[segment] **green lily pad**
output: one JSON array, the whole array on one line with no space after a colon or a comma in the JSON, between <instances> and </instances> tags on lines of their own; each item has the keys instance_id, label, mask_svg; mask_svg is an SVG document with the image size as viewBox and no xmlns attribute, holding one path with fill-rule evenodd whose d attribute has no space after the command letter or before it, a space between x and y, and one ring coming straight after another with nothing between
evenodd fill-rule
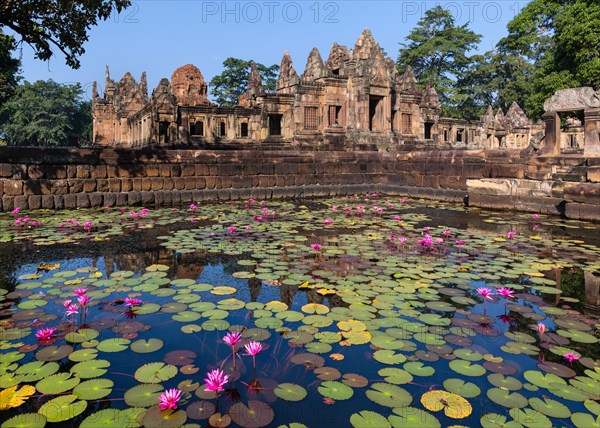
<instances>
[{"instance_id":1,"label":"green lily pad","mask_svg":"<svg viewBox=\"0 0 600 428\"><path fill-rule=\"evenodd\" d=\"M413 378L412 374L404 370L397 368L385 368L378 371L378 374L383 377L385 381L391 384L405 384L411 382Z\"/></svg>"},{"instance_id":2,"label":"green lily pad","mask_svg":"<svg viewBox=\"0 0 600 428\"><path fill-rule=\"evenodd\" d=\"M7 420L2 423L1 428L43 428L46 424L47 420L46 417L38 413L24 413L15 416Z\"/></svg>"},{"instance_id":3,"label":"green lily pad","mask_svg":"<svg viewBox=\"0 0 600 428\"><path fill-rule=\"evenodd\" d=\"M380 405L393 408L409 406L412 402L413 399L411 394L404 389L398 386L386 383L379 383L371 385L371 389L366 391L367 397L372 401Z\"/></svg>"},{"instance_id":4,"label":"green lily pad","mask_svg":"<svg viewBox=\"0 0 600 428\"><path fill-rule=\"evenodd\" d=\"M94 428L98 427L119 428L131 426L133 422L128 412L118 409L108 408L95 412L83 420L79 428Z\"/></svg>"},{"instance_id":5,"label":"green lily pad","mask_svg":"<svg viewBox=\"0 0 600 428\"><path fill-rule=\"evenodd\" d=\"M163 386L159 384L141 384L133 387L126 391L124 397L125 403L134 407L149 407L157 403L160 395L164 390Z\"/></svg>"},{"instance_id":6,"label":"green lily pad","mask_svg":"<svg viewBox=\"0 0 600 428\"><path fill-rule=\"evenodd\" d=\"M107 368L110 366L110 362L106 360L90 360L88 361L80 362L71 367L70 372L83 379L93 378L102 376L107 372Z\"/></svg>"},{"instance_id":7,"label":"green lily pad","mask_svg":"<svg viewBox=\"0 0 600 428\"><path fill-rule=\"evenodd\" d=\"M553 426L552 422L543 414L533 409L527 408L523 409L515 408L511 408L509 412L510 416L514 418L514 420L518 421L524 426L528 428L552 428Z\"/></svg>"},{"instance_id":8,"label":"green lily pad","mask_svg":"<svg viewBox=\"0 0 600 428\"><path fill-rule=\"evenodd\" d=\"M547 398L541 399L537 397L529 398L529 403L530 407L534 410L542 413L545 415L556 418L566 418L570 417L571 413L568 407L558 401Z\"/></svg>"},{"instance_id":9,"label":"green lily pad","mask_svg":"<svg viewBox=\"0 0 600 428\"><path fill-rule=\"evenodd\" d=\"M466 382L461 379L451 378L453 379L446 379L443 383L444 388L448 391L461 396L465 398L471 398L479 396L481 392L480 388L475 384L470 382Z\"/></svg>"},{"instance_id":10,"label":"green lily pad","mask_svg":"<svg viewBox=\"0 0 600 428\"><path fill-rule=\"evenodd\" d=\"M391 428L390 422L383 416L379 414L372 411L364 410L360 412L351 415L350 420L351 425L355 428L367 428L371 427L376 428Z\"/></svg>"},{"instance_id":11,"label":"green lily pad","mask_svg":"<svg viewBox=\"0 0 600 428\"><path fill-rule=\"evenodd\" d=\"M420 362L406 362L403 367L406 371L416 376L426 377L431 376L435 373L435 369L433 367L424 365L424 363Z\"/></svg>"},{"instance_id":12,"label":"green lily pad","mask_svg":"<svg viewBox=\"0 0 600 428\"><path fill-rule=\"evenodd\" d=\"M92 340L96 338L100 333L99 331L92 329L88 328L84 328L76 331L67 333L65 336L65 340L69 342L76 343L80 343Z\"/></svg>"},{"instance_id":13,"label":"green lily pad","mask_svg":"<svg viewBox=\"0 0 600 428\"><path fill-rule=\"evenodd\" d=\"M147 340L141 339L136 341L132 343L130 347L133 352L140 353L151 353L157 351L163 347L163 341L156 338L152 338Z\"/></svg>"},{"instance_id":14,"label":"green lily pad","mask_svg":"<svg viewBox=\"0 0 600 428\"><path fill-rule=\"evenodd\" d=\"M273 391L276 396L284 400L289 401L300 401L304 399L307 395L306 389L301 386L296 384L286 383L282 383L277 386Z\"/></svg>"},{"instance_id":15,"label":"green lily pad","mask_svg":"<svg viewBox=\"0 0 600 428\"><path fill-rule=\"evenodd\" d=\"M19 367L15 372L21 382L34 382L52 375L58 371L60 367L58 363L54 362L33 361L31 362Z\"/></svg>"},{"instance_id":16,"label":"green lily pad","mask_svg":"<svg viewBox=\"0 0 600 428\"><path fill-rule=\"evenodd\" d=\"M44 394L57 394L68 391L72 389L80 383L80 378L76 377L71 377L72 373L59 373L47 377L39 381L36 385L36 389L40 392Z\"/></svg>"},{"instance_id":17,"label":"green lily pad","mask_svg":"<svg viewBox=\"0 0 600 428\"><path fill-rule=\"evenodd\" d=\"M108 379L93 379L80 383L74 388L73 393L81 399L86 400L96 400L108 396L112 391L113 381Z\"/></svg>"},{"instance_id":18,"label":"green lily pad","mask_svg":"<svg viewBox=\"0 0 600 428\"><path fill-rule=\"evenodd\" d=\"M318 388L318 392L323 396L337 400L345 400L349 399L353 396L354 392L352 388L346 385L341 382L335 381L323 381Z\"/></svg>"},{"instance_id":19,"label":"green lily pad","mask_svg":"<svg viewBox=\"0 0 600 428\"><path fill-rule=\"evenodd\" d=\"M480 418L480 421L482 428L520 428L523 426L515 420L508 421L506 416L494 413L488 413Z\"/></svg>"},{"instance_id":20,"label":"green lily pad","mask_svg":"<svg viewBox=\"0 0 600 428\"><path fill-rule=\"evenodd\" d=\"M600 426L600 416L595 417L587 413L578 412L571 415L571 420L577 428L584 428L595 427Z\"/></svg>"},{"instance_id":21,"label":"green lily pad","mask_svg":"<svg viewBox=\"0 0 600 428\"><path fill-rule=\"evenodd\" d=\"M469 361L463 360L454 360L449 363L449 367L454 371L465 376L475 377L482 376L486 373L486 369L482 366L478 364L473 364Z\"/></svg>"},{"instance_id":22,"label":"green lily pad","mask_svg":"<svg viewBox=\"0 0 600 428\"><path fill-rule=\"evenodd\" d=\"M392 350L379 350L373 353L373 358L377 361L384 364L395 365L400 364L406 361L406 357L400 353L396 353Z\"/></svg>"},{"instance_id":23,"label":"green lily pad","mask_svg":"<svg viewBox=\"0 0 600 428\"><path fill-rule=\"evenodd\" d=\"M160 362L155 362L146 364L137 369L134 376L137 381L143 383L159 383L168 380L177 375L178 370L176 366Z\"/></svg>"},{"instance_id":24,"label":"green lily pad","mask_svg":"<svg viewBox=\"0 0 600 428\"><path fill-rule=\"evenodd\" d=\"M486 393L489 399L498 404L505 407L512 408L522 408L528 406L528 400L522 395L518 393L499 388L489 388Z\"/></svg>"},{"instance_id":25,"label":"green lily pad","mask_svg":"<svg viewBox=\"0 0 600 428\"><path fill-rule=\"evenodd\" d=\"M38 411L38 413L46 417L48 422L61 422L72 419L84 412L87 407L87 402L83 400L77 401L78 397L72 394L58 397L51 400L42 405Z\"/></svg>"},{"instance_id":26,"label":"green lily pad","mask_svg":"<svg viewBox=\"0 0 600 428\"><path fill-rule=\"evenodd\" d=\"M126 350L129 346L131 342L129 339L121 338L110 338L102 341L98 344L97 349L102 352L112 353L116 352L120 352Z\"/></svg>"},{"instance_id":27,"label":"green lily pad","mask_svg":"<svg viewBox=\"0 0 600 428\"><path fill-rule=\"evenodd\" d=\"M393 409L394 415L389 416L388 419L393 428L440 428L441 425L438 419L430 413L413 407L400 407Z\"/></svg>"}]
</instances>

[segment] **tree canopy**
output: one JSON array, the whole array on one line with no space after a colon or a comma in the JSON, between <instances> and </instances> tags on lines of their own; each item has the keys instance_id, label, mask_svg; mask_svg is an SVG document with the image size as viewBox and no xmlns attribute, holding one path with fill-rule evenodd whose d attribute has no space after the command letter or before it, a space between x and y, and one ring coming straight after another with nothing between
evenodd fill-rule
<instances>
[{"instance_id":1,"label":"tree canopy","mask_svg":"<svg viewBox=\"0 0 600 428\"><path fill-rule=\"evenodd\" d=\"M67 1L45 0L3 0L0 6L0 27L5 27L13 31L21 38L18 42L25 42L33 48L37 59L49 60L57 49L63 54L67 65L76 69L80 66L79 58L85 51L83 45L88 39L88 31L100 21L106 20L114 12L119 12L131 5L131 0L71 0Z\"/></svg>"},{"instance_id":2,"label":"tree canopy","mask_svg":"<svg viewBox=\"0 0 600 428\"><path fill-rule=\"evenodd\" d=\"M221 106L232 106L237 104L240 95L246 92L251 63L253 61L248 61L230 57L223 62L223 72L212 79L209 85L211 94L214 98L214 102ZM280 67L274 64L268 67L259 63L255 64L261 76L262 84L264 91L273 91L276 89L277 75Z\"/></svg>"},{"instance_id":3,"label":"tree canopy","mask_svg":"<svg viewBox=\"0 0 600 428\"><path fill-rule=\"evenodd\" d=\"M401 73L407 66L411 66L417 78L423 83L428 82L435 87L445 108L451 108L455 101L457 79L472 62L472 58L468 54L481 41L481 36L468 29L466 24L462 26L457 26L451 13L440 6L437 6L425 12L425 16L419 20L417 25L406 38L409 43L400 43L401 47L397 61L397 65Z\"/></svg>"},{"instance_id":4,"label":"tree canopy","mask_svg":"<svg viewBox=\"0 0 600 428\"><path fill-rule=\"evenodd\" d=\"M40 80L33 83L25 82L17 87L14 95L6 102L0 106L0 137L9 145L40 146L58 146L79 145L91 139L91 106L89 101L83 101L82 96L83 92L80 84L70 85L60 84L52 80L44 81Z\"/></svg>"},{"instance_id":5,"label":"tree canopy","mask_svg":"<svg viewBox=\"0 0 600 428\"><path fill-rule=\"evenodd\" d=\"M12 57L12 53L16 44L13 36L5 35L0 28L0 105L6 101L9 97L13 95L19 81L20 59Z\"/></svg>"},{"instance_id":6,"label":"tree canopy","mask_svg":"<svg viewBox=\"0 0 600 428\"><path fill-rule=\"evenodd\" d=\"M397 64L400 71L410 64L421 83L431 82L439 93L443 104L442 114L461 118L474 119L483 113L488 105L506 110L515 100L533 120L541 117L544 101L557 90L570 87L585 86L600 87L600 2L593 0L531 0L508 24L508 35L499 41L495 48L482 54L468 55L479 43L480 37L465 26L456 26L451 13L438 6L429 10L407 37L408 43L401 44Z\"/></svg>"}]
</instances>

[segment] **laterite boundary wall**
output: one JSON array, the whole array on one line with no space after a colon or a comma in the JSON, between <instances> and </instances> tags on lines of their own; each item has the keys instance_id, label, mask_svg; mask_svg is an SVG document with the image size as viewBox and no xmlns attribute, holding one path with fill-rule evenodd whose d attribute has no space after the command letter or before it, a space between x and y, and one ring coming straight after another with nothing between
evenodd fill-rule
<instances>
[{"instance_id":1,"label":"laterite boundary wall","mask_svg":"<svg viewBox=\"0 0 600 428\"><path fill-rule=\"evenodd\" d=\"M144 149L140 150L0 147L0 210L9 211L17 207L24 209L70 209L103 206L166 206L213 200L287 198L342 195L369 192L377 192L462 202L468 196L469 205L492 208L520 210L566 215L572 218L600 220L600 184L594 182L600 169L600 158L565 157L557 158L527 157L516 151L448 151L406 152L282 151L229 151Z\"/></svg>"}]
</instances>

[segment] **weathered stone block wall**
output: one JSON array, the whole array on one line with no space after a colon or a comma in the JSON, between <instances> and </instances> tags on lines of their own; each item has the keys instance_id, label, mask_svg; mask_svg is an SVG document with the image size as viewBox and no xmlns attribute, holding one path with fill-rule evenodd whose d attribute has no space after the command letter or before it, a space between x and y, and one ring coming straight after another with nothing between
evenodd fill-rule
<instances>
[{"instance_id":1,"label":"weathered stone block wall","mask_svg":"<svg viewBox=\"0 0 600 428\"><path fill-rule=\"evenodd\" d=\"M567 215L574 218L600 219L600 186L598 178L600 159L522 157L518 151L474 151L384 152L305 151L249 151L86 149L53 149L0 147L0 210L9 211L17 207L24 209L71 209L110 205L175 205L208 200L325 196L351 194L374 191L428 198L461 201L468 195L470 205L495 208L526 210Z\"/></svg>"}]
</instances>

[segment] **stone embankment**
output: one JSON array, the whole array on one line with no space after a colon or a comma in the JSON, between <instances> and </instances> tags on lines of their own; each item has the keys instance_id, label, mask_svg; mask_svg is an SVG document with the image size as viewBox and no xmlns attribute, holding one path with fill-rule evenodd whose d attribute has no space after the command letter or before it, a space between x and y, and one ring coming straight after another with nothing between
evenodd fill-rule
<instances>
[{"instance_id":1,"label":"stone embankment","mask_svg":"<svg viewBox=\"0 0 600 428\"><path fill-rule=\"evenodd\" d=\"M24 209L69 209L119 205L170 206L210 200L223 200L255 198L297 198L354 194L368 191L417 197L468 202L470 206L558 214L577 219L600 220L600 158L585 158L579 155L555 157L528 156L516 151L439 151L385 152L280 150L235 150L91 149L2 147L0 151L0 210L9 211L17 207Z\"/></svg>"}]
</instances>

